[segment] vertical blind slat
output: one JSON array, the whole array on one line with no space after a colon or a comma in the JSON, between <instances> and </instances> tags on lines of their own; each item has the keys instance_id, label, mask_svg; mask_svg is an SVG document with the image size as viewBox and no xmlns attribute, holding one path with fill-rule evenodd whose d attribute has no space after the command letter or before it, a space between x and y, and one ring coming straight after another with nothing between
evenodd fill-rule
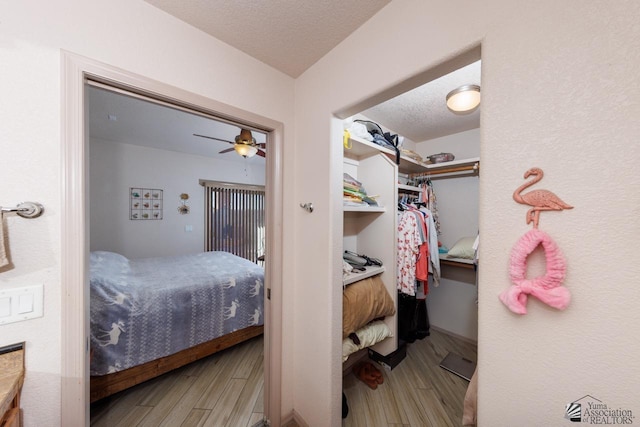
<instances>
[{"instance_id":1,"label":"vertical blind slat","mask_svg":"<svg viewBox=\"0 0 640 427\"><path fill-rule=\"evenodd\" d=\"M218 250L229 252L257 263L259 257L264 254L265 241L264 224L264 191L237 189L232 188L226 187L205 187L207 211L205 215L207 223L205 227L207 232L205 249L209 251Z\"/></svg>"}]
</instances>

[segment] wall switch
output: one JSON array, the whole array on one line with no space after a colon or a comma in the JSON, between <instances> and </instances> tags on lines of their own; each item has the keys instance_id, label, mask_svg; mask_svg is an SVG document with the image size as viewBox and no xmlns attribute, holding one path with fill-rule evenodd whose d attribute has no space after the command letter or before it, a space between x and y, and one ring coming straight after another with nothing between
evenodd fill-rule
<instances>
[{"instance_id":1,"label":"wall switch","mask_svg":"<svg viewBox=\"0 0 640 427\"><path fill-rule=\"evenodd\" d=\"M11 298L9 297L0 297L0 318L3 318L11 315Z\"/></svg>"},{"instance_id":2,"label":"wall switch","mask_svg":"<svg viewBox=\"0 0 640 427\"><path fill-rule=\"evenodd\" d=\"M36 285L17 288L7 289L0 290L0 325L26 320L43 316L43 307L44 303L43 294L43 285Z\"/></svg>"},{"instance_id":3,"label":"wall switch","mask_svg":"<svg viewBox=\"0 0 640 427\"><path fill-rule=\"evenodd\" d=\"M185 232L192 232L193 230L193 226L191 225L186 225L185 228Z\"/></svg>"},{"instance_id":4,"label":"wall switch","mask_svg":"<svg viewBox=\"0 0 640 427\"><path fill-rule=\"evenodd\" d=\"M27 294L19 295L18 300L18 311L17 309L18 314L24 314L29 313L33 311L33 300L34 296L30 293L25 293Z\"/></svg>"}]
</instances>

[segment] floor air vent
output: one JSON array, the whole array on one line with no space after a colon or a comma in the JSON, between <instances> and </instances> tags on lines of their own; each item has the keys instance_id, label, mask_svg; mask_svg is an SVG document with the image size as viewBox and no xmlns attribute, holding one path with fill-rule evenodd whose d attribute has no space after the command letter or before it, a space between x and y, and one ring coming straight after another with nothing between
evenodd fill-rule
<instances>
[{"instance_id":1,"label":"floor air vent","mask_svg":"<svg viewBox=\"0 0 640 427\"><path fill-rule=\"evenodd\" d=\"M476 367L476 363L473 362L456 354L449 352L445 358L441 361L439 366L444 369L450 372L463 378L468 381L470 381Z\"/></svg>"}]
</instances>

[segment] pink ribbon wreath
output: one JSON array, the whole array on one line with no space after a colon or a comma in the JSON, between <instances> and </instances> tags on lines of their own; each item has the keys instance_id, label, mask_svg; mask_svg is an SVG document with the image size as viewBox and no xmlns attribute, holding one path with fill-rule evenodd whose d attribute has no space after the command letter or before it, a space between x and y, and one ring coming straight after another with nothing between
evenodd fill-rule
<instances>
[{"instance_id":1,"label":"pink ribbon wreath","mask_svg":"<svg viewBox=\"0 0 640 427\"><path fill-rule=\"evenodd\" d=\"M570 294L568 289L561 285L565 275L566 268L565 261L559 248L549 235L536 228L534 228L521 237L511 251L509 274L514 285L500 294L499 298L511 311L517 314L526 314L527 295L532 295L548 305L557 309L562 310L566 308L570 301ZM531 280L526 279L527 261L528 257L540 243L545 251L546 267L546 274Z\"/></svg>"}]
</instances>

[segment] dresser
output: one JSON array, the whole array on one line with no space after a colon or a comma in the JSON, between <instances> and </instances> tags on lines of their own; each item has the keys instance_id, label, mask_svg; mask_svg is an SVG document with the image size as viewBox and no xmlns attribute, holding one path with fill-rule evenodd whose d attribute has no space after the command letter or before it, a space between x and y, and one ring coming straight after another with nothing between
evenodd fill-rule
<instances>
[{"instance_id":1,"label":"dresser","mask_svg":"<svg viewBox=\"0 0 640 427\"><path fill-rule=\"evenodd\" d=\"M0 348L0 427L21 427L20 394L24 379L24 343L19 343Z\"/></svg>"}]
</instances>

